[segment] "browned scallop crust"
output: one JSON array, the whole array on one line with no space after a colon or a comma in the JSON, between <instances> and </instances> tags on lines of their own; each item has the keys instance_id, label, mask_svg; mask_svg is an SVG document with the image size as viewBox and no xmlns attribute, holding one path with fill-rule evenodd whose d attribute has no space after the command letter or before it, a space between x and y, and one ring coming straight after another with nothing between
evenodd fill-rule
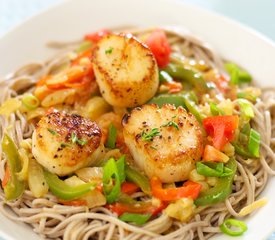
<instances>
[{"instance_id":1,"label":"browned scallop crust","mask_svg":"<svg viewBox=\"0 0 275 240\"><path fill-rule=\"evenodd\" d=\"M89 165L95 160L93 156L94 152L99 148L101 140L101 131L96 123L75 114L70 115L65 113L54 112L42 118L37 125L33 137L33 153L38 162L49 170L58 174L59 175L66 175L81 167Z\"/></svg>"},{"instance_id":2,"label":"browned scallop crust","mask_svg":"<svg viewBox=\"0 0 275 240\"><path fill-rule=\"evenodd\" d=\"M149 177L156 176L160 178L165 183L180 181L187 179L191 170L194 168L195 162L199 160L201 157L203 149L203 139L201 127L193 115L181 107L177 108L171 105L164 105L161 109L156 105L153 104L149 105L143 105L141 108L137 108L132 111L130 115L125 115L122 121L125 141L130 151L139 167L144 170ZM153 128L155 128L160 132L149 141L144 140L144 136L151 133ZM174 122L173 126L166 126L170 122Z\"/></svg>"},{"instance_id":3,"label":"browned scallop crust","mask_svg":"<svg viewBox=\"0 0 275 240\"><path fill-rule=\"evenodd\" d=\"M158 73L156 61L152 53L147 46L142 43L130 34L124 35L109 35L101 39L98 43L93 52L93 59L95 76L102 95L109 104L120 107L132 107L140 105L149 100L156 93L158 85Z\"/></svg>"}]
</instances>

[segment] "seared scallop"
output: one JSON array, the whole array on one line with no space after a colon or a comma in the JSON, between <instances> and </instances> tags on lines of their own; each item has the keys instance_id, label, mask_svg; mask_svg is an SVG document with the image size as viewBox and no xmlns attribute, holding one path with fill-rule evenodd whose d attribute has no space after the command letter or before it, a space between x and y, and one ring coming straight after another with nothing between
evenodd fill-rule
<instances>
[{"instance_id":1,"label":"seared scallop","mask_svg":"<svg viewBox=\"0 0 275 240\"><path fill-rule=\"evenodd\" d=\"M149 105L144 105L140 108L136 108L132 110L131 114L125 115L122 121L124 139L136 163L150 178L154 176L159 177L163 183L168 183L186 180L188 178L190 171L194 169L196 161L200 160L202 154L203 148L202 133L200 125L193 115L181 107L177 108L168 104L164 105L160 108L156 105L153 104Z\"/></svg>"},{"instance_id":2,"label":"seared scallop","mask_svg":"<svg viewBox=\"0 0 275 240\"><path fill-rule=\"evenodd\" d=\"M130 34L124 35L108 35L100 40L94 50L93 55L94 73L102 95L109 104L118 107L134 107L145 103L155 95L159 84L157 63L150 49Z\"/></svg>"},{"instance_id":3,"label":"seared scallop","mask_svg":"<svg viewBox=\"0 0 275 240\"><path fill-rule=\"evenodd\" d=\"M83 167L89 166L97 162L103 147L101 143L101 131L96 123L75 114L70 115L65 113L53 112L41 118L37 125L32 137L32 152L37 161L44 167L51 172L61 176L67 175Z\"/></svg>"}]
</instances>

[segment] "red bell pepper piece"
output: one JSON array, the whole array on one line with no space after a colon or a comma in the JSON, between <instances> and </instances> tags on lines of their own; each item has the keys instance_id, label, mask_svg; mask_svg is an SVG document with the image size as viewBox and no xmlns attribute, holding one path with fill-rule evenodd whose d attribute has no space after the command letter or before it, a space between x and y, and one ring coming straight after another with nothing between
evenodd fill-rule
<instances>
[{"instance_id":1,"label":"red bell pepper piece","mask_svg":"<svg viewBox=\"0 0 275 240\"><path fill-rule=\"evenodd\" d=\"M189 198L195 199L197 198L199 194L201 189L201 184L190 181L185 182L182 187L174 188L168 188L166 189L162 188L162 184L159 178L155 177L153 177L150 181L153 196L163 201L172 201L177 200L182 198L186 198L191 197Z\"/></svg>"},{"instance_id":2,"label":"red bell pepper piece","mask_svg":"<svg viewBox=\"0 0 275 240\"><path fill-rule=\"evenodd\" d=\"M145 43L150 49L155 57L159 67L163 68L167 66L170 60L170 58L171 48L168 42L166 35L164 31L160 29L157 29L151 33L147 39Z\"/></svg>"}]
</instances>

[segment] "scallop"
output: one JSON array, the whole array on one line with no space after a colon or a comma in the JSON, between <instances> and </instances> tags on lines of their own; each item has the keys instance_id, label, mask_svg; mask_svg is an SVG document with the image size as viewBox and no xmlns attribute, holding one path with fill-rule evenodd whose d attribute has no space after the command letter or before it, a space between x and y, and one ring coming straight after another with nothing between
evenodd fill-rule
<instances>
[{"instance_id":1,"label":"scallop","mask_svg":"<svg viewBox=\"0 0 275 240\"><path fill-rule=\"evenodd\" d=\"M154 176L160 178L162 182L167 183L182 181L188 179L189 173L194 169L196 161L201 159L203 148L203 139L201 126L193 115L181 107L176 108L175 106L167 104L160 108L154 104L147 104L139 108L135 108L130 114L125 115L122 121L124 140L131 153L135 162L150 178Z\"/></svg>"},{"instance_id":2,"label":"scallop","mask_svg":"<svg viewBox=\"0 0 275 240\"><path fill-rule=\"evenodd\" d=\"M97 124L76 114L69 114L57 112L53 112L41 118L37 125L32 137L32 153L36 160L47 170L60 176L68 175L80 168L93 165L97 162L104 147L101 141L101 131Z\"/></svg>"},{"instance_id":3,"label":"scallop","mask_svg":"<svg viewBox=\"0 0 275 240\"><path fill-rule=\"evenodd\" d=\"M159 83L158 74L158 69L156 61L150 49L130 34L119 35L109 35L101 39L98 43L93 52L93 63L95 76L101 93L104 98L110 105L118 107L134 107L145 103L154 96L158 88Z\"/></svg>"}]
</instances>

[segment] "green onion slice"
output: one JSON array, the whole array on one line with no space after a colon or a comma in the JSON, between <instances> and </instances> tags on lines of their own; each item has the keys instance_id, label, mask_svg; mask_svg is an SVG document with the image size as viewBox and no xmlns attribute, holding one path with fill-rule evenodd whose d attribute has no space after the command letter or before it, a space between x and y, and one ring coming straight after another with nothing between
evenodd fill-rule
<instances>
[{"instance_id":1,"label":"green onion slice","mask_svg":"<svg viewBox=\"0 0 275 240\"><path fill-rule=\"evenodd\" d=\"M119 197L121 193L121 183L125 181L126 177L125 168L125 155L123 155L116 161L112 158L111 158L107 161L103 167L103 191L108 203L112 203L116 201Z\"/></svg>"},{"instance_id":2,"label":"green onion slice","mask_svg":"<svg viewBox=\"0 0 275 240\"><path fill-rule=\"evenodd\" d=\"M239 236L243 234L247 229L247 225L243 222L235 219L226 219L220 226L220 230L224 233L230 236ZM234 229L231 228L233 227Z\"/></svg>"},{"instance_id":3,"label":"green onion slice","mask_svg":"<svg viewBox=\"0 0 275 240\"><path fill-rule=\"evenodd\" d=\"M29 94L25 95L22 99L22 102L25 107L30 110L33 110L37 108L40 104L40 102L38 98L31 94Z\"/></svg>"},{"instance_id":4,"label":"green onion slice","mask_svg":"<svg viewBox=\"0 0 275 240\"><path fill-rule=\"evenodd\" d=\"M259 133L255 130L252 128L251 128L249 136L248 146L248 150L253 156L258 157L259 157L260 141L261 138Z\"/></svg>"},{"instance_id":5,"label":"green onion slice","mask_svg":"<svg viewBox=\"0 0 275 240\"><path fill-rule=\"evenodd\" d=\"M210 104L210 110L212 115L214 116L225 115L225 113L218 107L217 106L217 105L211 102L210 102L209 106Z\"/></svg>"},{"instance_id":6,"label":"green onion slice","mask_svg":"<svg viewBox=\"0 0 275 240\"><path fill-rule=\"evenodd\" d=\"M250 119L250 118L254 118L254 113L253 108L251 104L248 100L244 99L238 99L238 103L241 109L241 111L246 117Z\"/></svg>"}]
</instances>

